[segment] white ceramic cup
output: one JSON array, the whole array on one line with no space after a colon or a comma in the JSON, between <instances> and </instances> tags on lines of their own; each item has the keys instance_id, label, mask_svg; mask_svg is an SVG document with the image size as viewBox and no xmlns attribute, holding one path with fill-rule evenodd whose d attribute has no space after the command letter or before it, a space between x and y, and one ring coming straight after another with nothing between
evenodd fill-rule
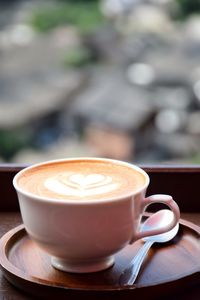
<instances>
[{"instance_id":1,"label":"white ceramic cup","mask_svg":"<svg viewBox=\"0 0 200 300\"><path fill-rule=\"evenodd\" d=\"M114 262L114 254L130 243L144 237L163 233L173 228L179 220L180 215L179 207L170 195L155 195L145 198L146 190L149 184L149 177L145 171L134 165L116 160L97 158L81 158L85 160L98 160L114 164L118 164L127 166L138 172L143 174L145 178L144 183L138 191L125 196L117 197L110 199L88 200L71 200L49 199L35 195L24 190L18 184L18 179L28 170L38 166L48 164L49 162L40 163L24 169L17 174L14 178L13 183L18 195L21 214L25 228L30 237L44 250L51 256L51 262L53 266L59 270L78 273L93 272L105 269L111 266ZM141 218L146 207L155 202L164 203L171 209L174 214L174 219L168 226L146 232L140 232ZM64 161L80 160L80 157L76 159L67 159ZM57 159L54 163L61 161Z\"/></svg>"}]
</instances>

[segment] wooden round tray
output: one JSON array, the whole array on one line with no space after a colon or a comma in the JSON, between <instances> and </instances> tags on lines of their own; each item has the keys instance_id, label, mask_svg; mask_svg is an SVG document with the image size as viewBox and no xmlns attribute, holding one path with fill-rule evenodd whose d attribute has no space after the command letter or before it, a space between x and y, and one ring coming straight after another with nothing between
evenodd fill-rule
<instances>
[{"instance_id":1,"label":"wooden round tray","mask_svg":"<svg viewBox=\"0 0 200 300\"><path fill-rule=\"evenodd\" d=\"M119 285L119 276L138 250L142 245L142 241L138 241L119 252L115 257L115 262L114 266L104 271L87 274L75 274L62 272L55 269L51 266L50 257L40 249L35 244L26 233L23 224L7 232L0 240L0 263L4 275L10 283L28 293L43 299L76 299L79 297L86 299L102 299L102 295L106 299L133 299L133 296L143 296L148 293L148 299L155 299L156 296L164 294L165 296L171 293L176 293L187 286L200 283L200 228L192 223L180 219L180 228L178 234L172 241L160 246L157 244L151 248L134 285L130 287Z\"/></svg>"}]
</instances>

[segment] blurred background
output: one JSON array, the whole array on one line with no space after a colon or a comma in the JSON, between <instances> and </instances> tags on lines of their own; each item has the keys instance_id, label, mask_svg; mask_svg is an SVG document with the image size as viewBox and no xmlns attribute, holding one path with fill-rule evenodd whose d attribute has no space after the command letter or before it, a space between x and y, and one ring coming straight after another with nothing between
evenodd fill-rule
<instances>
[{"instance_id":1,"label":"blurred background","mask_svg":"<svg viewBox=\"0 0 200 300\"><path fill-rule=\"evenodd\" d=\"M103 156L138 163L170 164L183 163L193 164L200 163L200 0L64 0L1 0L0 5L0 162L28 164L51 159L82 156Z\"/></svg>"}]
</instances>

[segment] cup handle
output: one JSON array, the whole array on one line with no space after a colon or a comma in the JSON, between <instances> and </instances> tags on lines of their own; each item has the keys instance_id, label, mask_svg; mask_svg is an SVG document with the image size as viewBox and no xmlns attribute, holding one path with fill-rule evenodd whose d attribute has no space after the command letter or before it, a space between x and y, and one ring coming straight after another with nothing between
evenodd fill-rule
<instances>
[{"instance_id":1,"label":"cup handle","mask_svg":"<svg viewBox=\"0 0 200 300\"><path fill-rule=\"evenodd\" d=\"M174 217L171 223L170 223L166 226L161 227L163 228L159 228L143 232L140 232L136 234L135 240L150 236L155 235L161 234L171 230L172 228L176 226L176 225L179 221L180 217L180 212L179 208L177 204L170 195L160 194L156 194L143 199L143 206L144 210L148 205L155 203L162 203L168 206L172 211L174 215Z\"/></svg>"}]
</instances>

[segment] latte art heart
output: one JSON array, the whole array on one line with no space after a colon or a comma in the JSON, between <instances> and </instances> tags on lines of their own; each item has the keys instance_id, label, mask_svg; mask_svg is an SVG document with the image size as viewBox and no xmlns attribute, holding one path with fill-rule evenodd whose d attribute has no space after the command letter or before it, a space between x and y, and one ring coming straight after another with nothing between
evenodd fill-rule
<instances>
[{"instance_id":1,"label":"latte art heart","mask_svg":"<svg viewBox=\"0 0 200 300\"><path fill-rule=\"evenodd\" d=\"M110 192L114 190L118 187L117 183L113 183L111 177L100 174L89 174L85 175L81 174L61 174L46 179L44 183L45 187L49 190L58 194L67 196L84 197L89 196L106 193Z\"/></svg>"},{"instance_id":2,"label":"latte art heart","mask_svg":"<svg viewBox=\"0 0 200 300\"><path fill-rule=\"evenodd\" d=\"M100 174L91 174L87 175L79 174L73 174L67 178L67 183L65 184L71 183L83 188L88 188L100 185L103 183L104 184L112 181L113 180L109 177L108 176L106 177Z\"/></svg>"},{"instance_id":3,"label":"latte art heart","mask_svg":"<svg viewBox=\"0 0 200 300\"><path fill-rule=\"evenodd\" d=\"M29 193L46 199L63 200L87 201L104 200L120 198L135 193L143 187L146 183L146 179L143 174L125 164L101 159L91 159L84 159L60 160L39 164L29 168L23 172L17 181L18 184L21 189Z\"/></svg>"}]
</instances>

